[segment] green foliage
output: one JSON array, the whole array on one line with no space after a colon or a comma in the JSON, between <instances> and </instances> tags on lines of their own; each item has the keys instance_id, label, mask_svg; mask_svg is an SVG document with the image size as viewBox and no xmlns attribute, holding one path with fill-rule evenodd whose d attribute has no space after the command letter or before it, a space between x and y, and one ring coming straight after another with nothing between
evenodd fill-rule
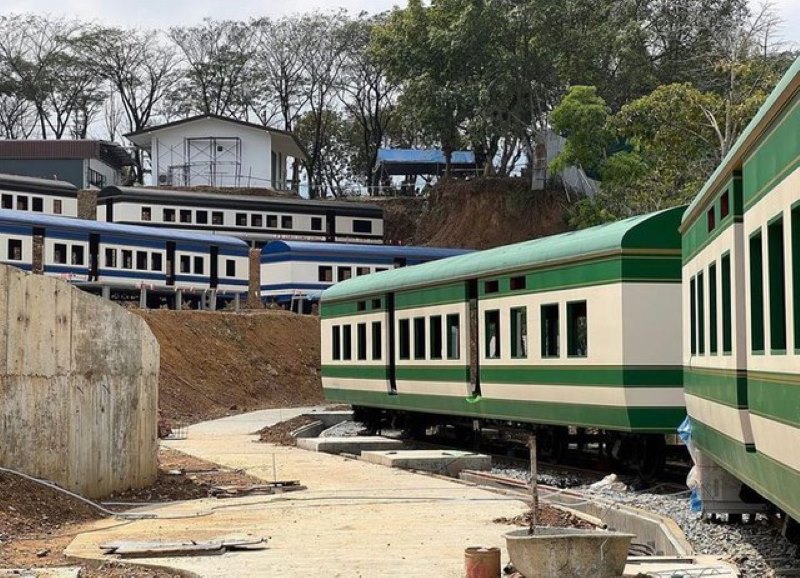
<instances>
[{"instance_id":1,"label":"green foliage","mask_svg":"<svg viewBox=\"0 0 800 578\"><path fill-rule=\"evenodd\" d=\"M590 86L573 86L552 113L550 119L555 130L568 138L563 151L551 162L550 171L558 172L572 165L582 167L588 170L598 169L605 161L607 149L613 141L613 134L609 127L610 110L603 99L597 95L597 88Z\"/></svg>"}]
</instances>

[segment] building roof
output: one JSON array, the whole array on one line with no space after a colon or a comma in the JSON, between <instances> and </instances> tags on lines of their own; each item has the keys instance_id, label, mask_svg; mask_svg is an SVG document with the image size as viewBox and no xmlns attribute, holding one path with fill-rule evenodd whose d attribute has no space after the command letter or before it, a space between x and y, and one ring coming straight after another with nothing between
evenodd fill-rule
<instances>
[{"instance_id":1,"label":"building roof","mask_svg":"<svg viewBox=\"0 0 800 578\"><path fill-rule=\"evenodd\" d=\"M379 149L376 162L376 168L382 169L387 175L403 175L438 174L444 171L446 161L444 152L439 149L385 149ZM476 166L476 159L473 151L453 151L451 155L451 170L474 170Z\"/></svg>"},{"instance_id":2,"label":"building roof","mask_svg":"<svg viewBox=\"0 0 800 578\"><path fill-rule=\"evenodd\" d=\"M421 259L428 260L441 259L473 252L462 249L415 246L383 245L374 245L292 241L273 241L266 244L262 250L262 256L286 253L301 254L312 254L316 256L368 257L403 258Z\"/></svg>"},{"instance_id":3,"label":"building roof","mask_svg":"<svg viewBox=\"0 0 800 578\"><path fill-rule=\"evenodd\" d=\"M55 193L60 195L77 196L78 188L71 183L64 181L6 174L0 174L0 190L8 190L33 193L47 194L51 194Z\"/></svg>"},{"instance_id":4,"label":"building roof","mask_svg":"<svg viewBox=\"0 0 800 578\"><path fill-rule=\"evenodd\" d=\"M251 129L269 133L281 143L291 156L305 161L308 156L299 140L294 133L237 119L214 114L202 114L150 127L123 135L141 149L149 150L151 146L149 136L157 132L170 129L194 122L206 120L213 120L232 124Z\"/></svg>"},{"instance_id":5,"label":"building roof","mask_svg":"<svg viewBox=\"0 0 800 578\"><path fill-rule=\"evenodd\" d=\"M134 160L124 147L114 142L98 140L0 140L0 159L31 160L84 159L98 159L117 169L128 166L134 166Z\"/></svg>"},{"instance_id":6,"label":"building roof","mask_svg":"<svg viewBox=\"0 0 800 578\"><path fill-rule=\"evenodd\" d=\"M680 252L680 237L677 230L684 207L678 207L577 231L546 237L506 246L352 279L337 284L323 293L322 301L344 300L364 295L399 291L509 273L513 271L547 267L570 261L586 260L606 255L618 255L627 250L643 250Z\"/></svg>"},{"instance_id":7,"label":"building roof","mask_svg":"<svg viewBox=\"0 0 800 578\"><path fill-rule=\"evenodd\" d=\"M744 160L754 148L775 119L800 89L800 57L798 57L790 67L716 169L712 174L689 206L683 218L682 231L698 217L700 212L723 184L732 176L734 171L740 169Z\"/></svg>"},{"instance_id":8,"label":"building roof","mask_svg":"<svg viewBox=\"0 0 800 578\"><path fill-rule=\"evenodd\" d=\"M160 239L207 244L244 249L249 248L247 243L234 237L204 233L187 232L178 230L121 224L64 217L4 209L0 209L0 222L24 224L30 226L47 227L64 230L74 230L130 236L139 239Z\"/></svg>"},{"instance_id":9,"label":"building roof","mask_svg":"<svg viewBox=\"0 0 800 578\"><path fill-rule=\"evenodd\" d=\"M354 216L363 216L373 218L382 218L383 211L381 207L371 204L342 201L314 200L310 199L248 195L232 195L216 193L177 191L158 188L107 186L100 191L97 196L98 202L109 200L125 200L158 204L178 204L182 205L201 204L208 207L237 208L244 210L278 210L283 206L294 212L317 213L336 209Z\"/></svg>"}]
</instances>

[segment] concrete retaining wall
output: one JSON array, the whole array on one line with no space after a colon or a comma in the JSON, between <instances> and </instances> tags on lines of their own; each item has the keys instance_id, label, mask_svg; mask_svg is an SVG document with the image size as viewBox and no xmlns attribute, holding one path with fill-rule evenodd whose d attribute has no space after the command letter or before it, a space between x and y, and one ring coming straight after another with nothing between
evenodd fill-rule
<instances>
[{"instance_id":1,"label":"concrete retaining wall","mask_svg":"<svg viewBox=\"0 0 800 578\"><path fill-rule=\"evenodd\" d=\"M0 265L0 465L54 481L66 488L93 498L103 497L114 491L146 486L153 482L157 470L158 343L144 321L110 302L82 292L61 281L37 275L28 275L16 269Z\"/></svg>"}]
</instances>

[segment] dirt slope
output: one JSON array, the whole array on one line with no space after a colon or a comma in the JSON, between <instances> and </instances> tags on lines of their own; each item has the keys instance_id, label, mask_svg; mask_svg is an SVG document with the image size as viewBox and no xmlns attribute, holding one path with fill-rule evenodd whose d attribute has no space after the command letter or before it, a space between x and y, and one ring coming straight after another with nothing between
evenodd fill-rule
<instances>
[{"instance_id":1,"label":"dirt slope","mask_svg":"<svg viewBox=\"0 0 800 578\"><path fill-rule=\"evenodd\" d=\"M161 347L160 405L163 417L188 423L264 408L293 406L319 403L323 398L319 373L319 319L313 316L300 316L281 311L268 310L240 314L158 310L160 311L134 311L144 318L157 338Z\"/></svg>"}]
</instances>

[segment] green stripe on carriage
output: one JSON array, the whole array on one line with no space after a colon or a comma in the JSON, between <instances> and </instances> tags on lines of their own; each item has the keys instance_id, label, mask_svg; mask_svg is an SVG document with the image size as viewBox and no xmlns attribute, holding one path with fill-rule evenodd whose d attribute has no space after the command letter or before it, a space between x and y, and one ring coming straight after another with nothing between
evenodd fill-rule
<instances>
[{"instance_id":1,"label":"green stripe on carriage","mask_svg":"<svg viewBox=\"0 0 800 578\"><path fill-rule=\"evenodd\" d=\"M800 375L759 372L747 372L747 382L749 410L754 414L794 427L800 427Z\"/></svg>"},{"instance_id":2,"label":"green stripe on carriage","mask_svg":"<svg viewBox=\"0 0 800 578\"><path fill-rule=\"evenodd\" d=\"M481 370L481 383L488 383L567 385L594 386L655 387L680 387L683 379L683 368L679 366L656 367L616 366L483 366Z\"/></svg>"},{"instance_id":3,"label":"green stripe on carriage","mask_svg":"<svg viewBox=\"0 0 800 578\"><path fill-rule=\"evenodd\" d=\"M383 299L381 299L382 306L375 308L372 307L371 298L360 299L360 300L341 302L322 304L320 311L320 317L324 319L340 317L368 315L386 310ZM359 301L365 302L364 309L360 310L358 306Z\"/></svg>"},{"instance_id":4,"label":"green stripe on carriage","mask_svg":"<svg viewBox=\"0 0 800 578\"><path fill-rule=\"evenodd\" d=\"M626 431L661 433L674 433L685 417L685 410L681 407L642 408L638 407L613 407L578 404L564 404L482 398L473 399L464 397L405 394L389 395L382 392L325 388L325 398L331 402L427 413L562 425L570 425Z\"/></svg>"},{"instance_id":5,"label":"green stripe on carriage","mask_svg":"<svg viewBox=\"0 0 800 578\"><path fill-rule=\"evenodd\" d=\"M686 393L731 407L739 409L746 409L748 404L747 385L746 373L733 370L723 370L708 368L687 368L684 373L684 386Z\"/></svg>"},{"instance_id":6,"label":"green stripe on carriage","mask_svg":"<svg viewBox=\"0 0 800 578\"><path fill-rule=\"evenodd\" d=\"M321 377L355 379L366 379L383 380L388 379L388 368L384 366L354 365L321 365Z\"/></svg>"},{"instance_id":7,"label":"green stripe on carriage","mask_svg":"<svg viewBox=\"0 0 800 578\"><path fill-rule=\"evenodd\" d=\"M464 282L455 284L445 285L425 289L402 292L398 292L395 297L395 307L397 310L408 309L430 305L442 305L463 302L467 300L466 285Z\"/></svg>"},{"instance_id":8,"label":"green stripe on carriage","mask_svg":"<svg viewBox=\"0 0 800 578\"><path fill-rule=\"evenodd\" d=\"M692 424L693 428L692 435L698 447L720 465L784 510L796 519L800 519L800 472L757 451L748 451L746 445L727 436L706 424L693 419Z\"/></svg>"}]
</instances>

